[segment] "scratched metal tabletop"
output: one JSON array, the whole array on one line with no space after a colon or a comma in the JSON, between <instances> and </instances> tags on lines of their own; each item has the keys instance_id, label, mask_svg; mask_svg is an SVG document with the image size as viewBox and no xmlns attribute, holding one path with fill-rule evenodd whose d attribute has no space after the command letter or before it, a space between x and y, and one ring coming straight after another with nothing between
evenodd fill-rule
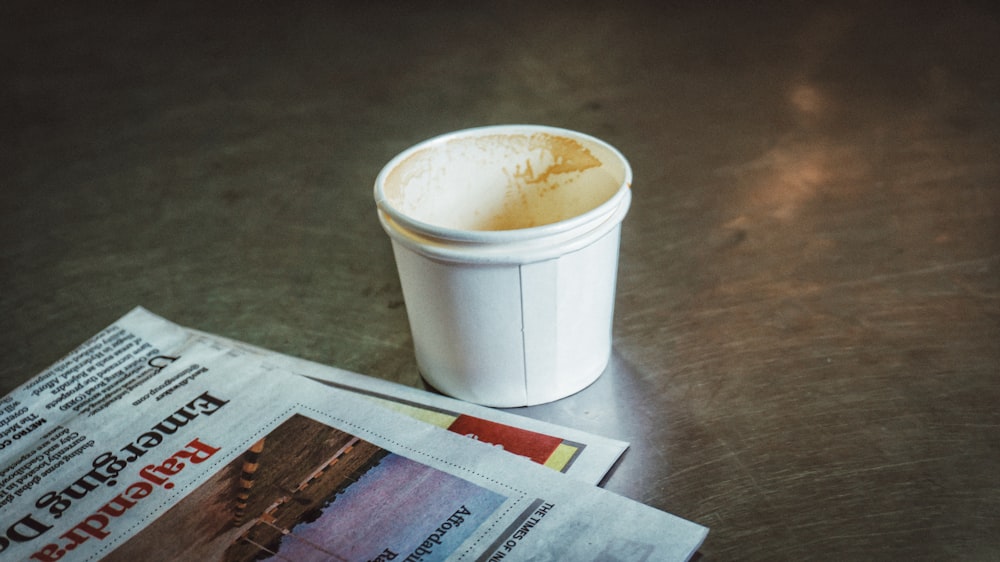
<instances>
[{"instance_id":1,"label":"scratched metal tabletop","mask_svg":"<svg viewBox=\"0 0 1000 562\"><path fill-rule=\"evenodd\" d=\"M603 485L608 489L712 528L700 554L707 560L861 559L997 560L1000 556L1000 233L1000 22L996 7L976 1L921 8L922 3L456 2L130 3L99 7L6 2L0 11L0 392L6 393L138 304L185 325L381 378L422 388L390 245L376 218L371 188L379 168L403 148L442 132L484 124L535 123L581 130L618 146L634 167L633 206L624 223L611 364L595 385L570 398L516 412L629 441L632 447Z\"/></svg>"}]
</instances>

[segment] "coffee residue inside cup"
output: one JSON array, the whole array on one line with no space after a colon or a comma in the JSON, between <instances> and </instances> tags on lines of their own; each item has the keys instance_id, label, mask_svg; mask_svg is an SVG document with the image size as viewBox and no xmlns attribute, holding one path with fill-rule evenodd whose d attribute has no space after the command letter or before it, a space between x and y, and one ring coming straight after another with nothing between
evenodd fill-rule
<instances>
[{"instance_id":1,"label":"coffee residue inside cup","mask_svg":"<svg viewBox=\"0 0 1000 562\"><path fill-rule=\"evenodd\" d=\"M572 194L563 194L555 200L545 201L540 200L560 188L568 188L584 171L599 167L603 164L589 150L576 140L544 133L535 133L527 139L527 150L522 164L517 164L514 170L504 169L509 181L502 207L483 223L482 230L508 230L534 227L559 221L579 214L570 202L580 199Z\"/></svg>"},{"instance_id":2,"label":"coffee residue inside cup","mask_svg":"<svg viewBox=\"0 0 1000 562\"><path fill-rule=\"evenodd\" d=\"M403 213L418 220L443 227L477 231L513 230L535 227L565 220L594 209L612 197L621 184L586 145L572 138L542 132L495 134L454 138L416 151L396 166L384 182L384 191L390 203Z\"/></svg>"}]
</instances>

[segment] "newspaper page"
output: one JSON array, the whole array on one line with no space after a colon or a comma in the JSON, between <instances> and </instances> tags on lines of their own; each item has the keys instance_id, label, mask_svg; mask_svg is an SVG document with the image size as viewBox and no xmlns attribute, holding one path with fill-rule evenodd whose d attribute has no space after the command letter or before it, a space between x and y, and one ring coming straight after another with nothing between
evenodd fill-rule
<instances>
[{"instance_id":1,"label":"newspaper page","mask_svg":"<svg viewBox=\"0 0 1000 562\"><path fill-rule=\"evenodd\" d=\"M241 342L177 325L138 306L108 329L121 328L131 336L132 349L146 345L168 355L196 336L211 338L228 345L256 354L269 363L282 367L286 371L315 378L327 384L362 394L380 405L405 414L418 420L500 446L518 455L530 450L529 457L544 465L585 482L598 484L627 448L627 443L469 403L383 380L270 351ZM104 337L114 342L114 335Z\"/></svg>"},{"instance_id":2,"label":"newspaper page","mask_svg":"<svg viewBox=\"0 0 1000 562\"><path fill-rule=\"evenodd\" d=\"M209 338L193 338L183 329L141 314L130 327L141 333L145 327L165 332L156 337L170 355L145 341L122 353L134 333L115 326L0 401L0 560L172 560L183 559L256 560L265 558L297 560L684 560L697 550L708 529L574 480L523 457L373 405L368 398L283 372L256 356Z\"/></svg>"},{"instance_id":3,"label":"newspaper page","mask_svg":"<svg viewBox=\"0 0 1000 562\"><path fill-rule=\"evenodd\" d=\"M267 362L299 375L306 376L327 384L366 396L382 406L452 431L502 447L511 452L536 459L539 463L582 481L596 484L600 482L629 446L625 442L492 409L368 376L282 354L188 328L189 332L214 339L261 356ZM529 455L523 455L525 450L540 447L544 450Z\"/></svg>"}]
</instances>

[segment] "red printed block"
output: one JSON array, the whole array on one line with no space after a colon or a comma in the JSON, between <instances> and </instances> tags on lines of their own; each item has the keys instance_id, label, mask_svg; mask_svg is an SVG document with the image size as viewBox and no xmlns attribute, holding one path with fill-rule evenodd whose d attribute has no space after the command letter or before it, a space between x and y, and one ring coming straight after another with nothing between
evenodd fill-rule
<instances>
[{"instance_id":1,"label":"red printed block","mask_svg":"<svg viewBox=\"0 0 1000 562\"><path fill-rule=\"evenodd\" d=\"M544 464L561 443L563 439L497 423L462 414L448 428L448 430L474 439L502 447L506 451L525 457L539 464Z\"/></svg>"}]
</instances>

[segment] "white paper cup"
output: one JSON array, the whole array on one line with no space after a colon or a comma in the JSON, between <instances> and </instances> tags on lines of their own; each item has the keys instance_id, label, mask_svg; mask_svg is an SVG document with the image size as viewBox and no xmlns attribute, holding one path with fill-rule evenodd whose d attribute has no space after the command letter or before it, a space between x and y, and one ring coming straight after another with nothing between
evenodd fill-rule
<instances>
[{"instance_id":1,"label":"white paper cup","mask_svg":"<svg viewBox=\"0 0 1000 562\"><path fill-rule=\"evenodd\" d=\"M573 394L595 381L605 369L611 353L611 332L621 224L630 204L632 175L628 162L619 151L599 139L573 131L534 125L505 125L457 131L425 141L396 156L379 173L374 188L380 222L391 239L421 374L434 388L457 398L489 406L508 407L545 403Z\"/></svg>"}]
</instances>

